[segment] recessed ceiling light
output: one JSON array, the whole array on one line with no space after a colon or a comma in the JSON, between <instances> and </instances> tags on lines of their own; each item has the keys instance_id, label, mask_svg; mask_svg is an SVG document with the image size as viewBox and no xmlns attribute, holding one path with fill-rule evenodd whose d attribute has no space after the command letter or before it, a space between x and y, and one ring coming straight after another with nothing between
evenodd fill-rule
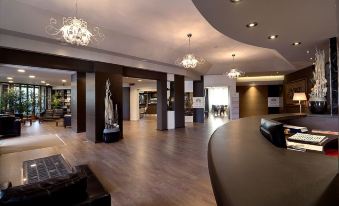
<instances>
[{"instance_id":1,"label":"recessed ceiling light","mask_svg":"<svg viewBox=\"0 0 339 206\"><path fill-rule=\"evenodd\" d=\"M47 83L46 82L46 86L49 86L51 84Z\"/></svg>"},{"instance_id":2,"label":"recessed ceiling light","mask_svg":"<svg viewBox=\"0 0 339 206\"><path fill-rule=\"evenodd\" d=\"M13 81L11 80L7 81L10 83L13 83Z\"/></svg>"},{"instance_id":3,"label":"recessed ceiling light","mask_svg":"<svg viewBox=\"0 0 339 206\"><path fill-rule=\"evenodd\" d=\"M21 73L24 73L26 71L23 69L18 69L17 71Z\"/></svg>"},{"instance_id":4,"label":"recessed ceiling light","mask_svg":"<svg viewBox=\"0 0 339 206\"><path fill-rule=\"evenodd\" d=\"M33 75L29 75L29 78L35 78L35 76Z\"/></svg>"},{"instance_id":5,"label":"recessed ceiling light","mask_svg":"<svg viewBox=\"0 0 339 206\"><path fill-rule=\"evenodd\" d=\"M139 79L138 82L139 82L143 81Z\"/></svg>"},{"instance_id":6,"label":"recessed ceiling light","mask_svg":"<svg viewBox=\"0 0 339 206\"><path fill-rule=\"evenodd\" d=\"M42 85L43 84L47 83L45 81L41 81Z\"/></svg>"},{"instance_id":7,"label":"recessed ceiling light","mask_svg":"<svg viewBox=\"0 0 339 206\"><path fill-rule=\"evenodd\" d=\"M278 37L278 35L270 35L269 34L268 39L274 40L272 39L277 39Z\"/></svg>"},{"instance_id":8,"label":"recessed ceiling light","mask_svg":"<svg viewBox=\"0 0 339 206\"><path fill-rule=\"evenodd\" d=\"M308 54L311 52L308 50L305 52Z\"/></svg>"},{"instance_id":9,"label":"recessed ceiling light","mask_svg":"<svg viewBox=\"0 0 339 206\"><path fill-rule=\"evenodd\" d=\"M242 0L229 0L233 3L238 3Z\"/></svg>"},{"instance_id":10,"label":"recessed ceiling light","mask_svg":"<svg viewBox=\"0 0 339 206\"><path fill-rule=\"evenodd\" d=\"M311 58L310 56L310 60L313 60L312 56Z\"/></svg>"},{"instance_id":11,"label":"recessed ceiling light","mask_svg":"<svg viewBox=\"0 0 339 206\"><path fill-rule=\"evenodd\" d=\"M13 78L11 77L7 77L7 80L13 80Z\"/></svg>"},{"instance_id":12,"label":"recessed ceiling light","mask_svg":"<svg viewBox=\"0 0 339 206\"><path fill-rule=\"evenodd\" d=\"M255 27L259 24L256 22L252 22L248 24L247 23L246 27L251 28Z\"/></svg>"},{"instance_id":13,"label":"recessed ceiling light","mask_svg":"<svg viewBox=\"0 0 339 206\"><path fill-rule=\"evenodd\" d=\"M67 81L63 79L62 81L63 83L67 82Z\"/></svg>"},{"instance_id":14,"label":"recessed ceiling light","mask_svg":"<svg viewBox=\"0 0 339 206\"><path fill-rule=\"evenodd\" d=\"M297 46L301 45L301 42L296 42L292 43L293 46Z\"/></svg>"}]
</instances>

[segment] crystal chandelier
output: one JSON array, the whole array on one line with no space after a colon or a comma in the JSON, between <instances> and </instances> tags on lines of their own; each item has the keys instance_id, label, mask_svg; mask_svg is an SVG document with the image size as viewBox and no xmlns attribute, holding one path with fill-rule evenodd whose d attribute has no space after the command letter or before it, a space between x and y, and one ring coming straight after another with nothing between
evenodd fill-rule
<instances>
[{"instance_id":1,"label":"crystal chandelier","mask_svg":"<svg viewBox=\"0 0 339 206\"><path fill-rule=\"evenodd\" d=\"M230 72L229 72L225 74L229 77L228 78L232 79L236 79L241 76L245 74L245 73L235 68L233 69L231 69ZM234 62L235 54L232 54L233 60L233 64L234 66Z\"/></svg>"},{"instance_id":2,"label":"crystal chandelier","mask_svg":"<svg viewBox=\"0 0 339 206\"><path fill-rule=\"evenodd\" d=\"M75 17L63 17L63 23L62 27L61 27L57 25L57 20L53 18L50 19L50 23L46 27L46 32L51 35L55 36L59 36L58 37L57 39L61 40L62 39L68 43L77 45L78 46L87 46L90 42L94 42L98 43L104 39L104 35L100 30L98 27L94 27L92 31L88 30L87 26L87 22L85 20L78 18L78 14L77 16L78 11L77 0L76 0L75 5L76 9L76 13Z\"/></svg>"},{"instance_id":3,"label":"crystal chandelier","mask_svg":"<svg viewBox=\"0 0 339 206\"><path fill-rule=\"evenodd\" d=\"M184 57L177 59L176 64L180 66L182 66L187 69L192 68L196 68L198 64L203 64L205 60L201 58L196 57L195 55L190 52L190 39L192 36L193 35L189 33L187 35L189 42L188 55L187 53Z\"/></svg>"}]
</instances>

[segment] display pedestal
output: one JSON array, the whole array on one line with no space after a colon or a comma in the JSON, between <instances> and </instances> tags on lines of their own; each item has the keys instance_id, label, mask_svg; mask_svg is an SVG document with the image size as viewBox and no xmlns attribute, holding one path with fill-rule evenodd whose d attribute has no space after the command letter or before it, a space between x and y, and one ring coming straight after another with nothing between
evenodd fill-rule
<instances>
[{"instance_id":1,"label":"display pedestal","mask_svg":"<svg viewBox=\"0 0 339 206\"><path fill-rule=\"evenodd\" d=\"M109 129L104 129L103 134L103 139L105 143L110 143L115 142L120 140L120 129L118 128L113 128Z\"/></svg>"}]
</instances>

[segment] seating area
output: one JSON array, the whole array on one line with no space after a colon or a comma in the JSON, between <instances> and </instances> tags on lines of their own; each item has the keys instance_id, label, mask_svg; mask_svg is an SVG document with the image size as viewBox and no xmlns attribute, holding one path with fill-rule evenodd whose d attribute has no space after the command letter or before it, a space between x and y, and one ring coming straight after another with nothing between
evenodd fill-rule
<instances>
[{"instance_id":1,"label":"seating area","mask_svg":"<svg viewBox=\"0 0 339 206\"><path fill-rule=\"evenodd\" d=\"M228 116L228 105L212 105L212 112L213 116Z\"/></svg>"},{"instance_id":2,"label":"seating area","mask_svg":"<svg viewBox=\"0 0 339 206\"><path fill-rule=\"evenodd\" d=\"M43 112L41 113L40 114L39 122L48 121L54 121L56 120L64 117L65 113L63 109L48 109Z\"/></svg>"}]
</instances>

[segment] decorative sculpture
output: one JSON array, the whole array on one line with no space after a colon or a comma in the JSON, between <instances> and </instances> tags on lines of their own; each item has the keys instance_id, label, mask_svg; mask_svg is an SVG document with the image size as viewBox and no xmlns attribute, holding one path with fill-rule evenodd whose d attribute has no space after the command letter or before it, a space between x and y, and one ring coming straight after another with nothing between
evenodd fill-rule
<instances>
[{"instance_id":1,"label":"decorative sculpture","mask_svg":"<svg viewBox=\"0 0 339 206\"><path fill-rule=\"evenodd\" d=\"M323 51L316 51L315 58L315 71L313 72L314 80L313 78L314 84L314 85L312 89L311 90L309 102L311 112L314 113L321 113L325 112L326 106L327 83L327 81L325 77L325 52Z\"/></svg>"},{"instance_id":2,"label":"decorative sculpture","mask_svg":"<svg viewBox=\"0 0 339 206\"><path fill-rule=\"evenodd\" d=\"M109 80L110 79L107 79L106 83L106 87L105 106L105 128L103 134L104 141L108 143L118 139L119 138L119 134L120 128L119 130L118 115L118 110L117 105L116 103L114 108L113 103L111 96L112 96L110 89L111 84Z\"/></svg>"}]
</instances>

